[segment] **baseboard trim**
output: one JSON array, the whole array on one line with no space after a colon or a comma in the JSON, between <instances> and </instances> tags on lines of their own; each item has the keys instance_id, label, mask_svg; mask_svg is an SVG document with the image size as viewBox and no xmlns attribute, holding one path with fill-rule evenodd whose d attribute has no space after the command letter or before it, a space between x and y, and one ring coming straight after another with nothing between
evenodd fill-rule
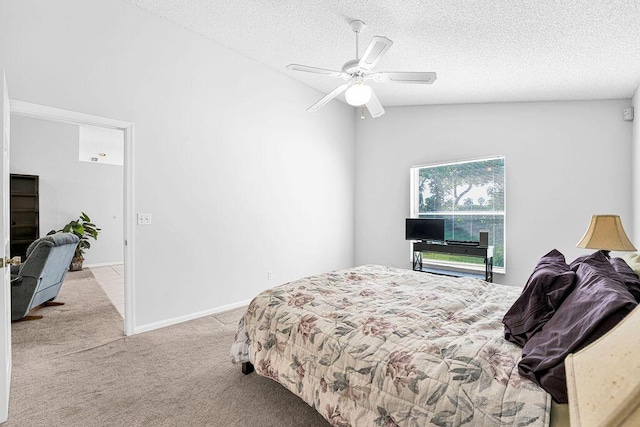
<instances>
[{"instance_id":1,"label":"baseboard trim","mask_svg":"<svg viewBox=\"0 0 640 427\"><path fill-rule=\"evenodd\" d=\"M83 267L91 268L95 268L108 266L117 265L121 265L125 263L122 261L116 261L114 262L97 263L93 264L84 264Z\"/></svg>"},{"instance_id":2,"label":"baseboard trim","mask_svg":"<svg viewBox=\"0 0 640 427\"><path fill-rule=\"evenodd\" d=\"M252 301L250 299L222 306L174 318L139 326L134 328L134 334L147 332L176 324L181 323L202 317L223 312L247 305Z\"/></svg>"}]
</instances>

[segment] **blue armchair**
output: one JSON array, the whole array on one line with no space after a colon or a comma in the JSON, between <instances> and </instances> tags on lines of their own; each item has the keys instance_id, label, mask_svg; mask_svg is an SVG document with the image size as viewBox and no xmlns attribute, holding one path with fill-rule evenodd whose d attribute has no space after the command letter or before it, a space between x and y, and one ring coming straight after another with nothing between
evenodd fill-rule
<instances>
[{"instance_id":1,"label":"blue armchair","mask_svg":"<svg viewBox=\"0 0 640 427\"><path fill-rule=\"evenodd\" d=\"M26 316L31 310L56 298L65 278L67 271L80 238L70 233L58 233L44 237L35 241L27 248L25 261L20 265L12 268L11 293L12 321L42 318L42 316Z\"/></svg>"}]
</instances>

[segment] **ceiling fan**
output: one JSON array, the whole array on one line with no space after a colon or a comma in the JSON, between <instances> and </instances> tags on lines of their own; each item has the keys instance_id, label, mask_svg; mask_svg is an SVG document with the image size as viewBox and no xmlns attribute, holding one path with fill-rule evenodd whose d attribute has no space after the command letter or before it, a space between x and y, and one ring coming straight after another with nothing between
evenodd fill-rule
<instances>
[{"instance_id":1,"label":"ceiling fan","mask_svg":"<svg viewBox=\"0 0 640 427\"><path fill-rule=\"evenodd\" d=\"M351 28L356 34L356 59L346 62L343 66L341 71L337 71L297 64L290 64L286 68L293 71L298 71L340 78L346 81L306 110L310 112L315 112L344 91L347 103L354 106L360 106L362 110L361 118L364 118L364 108L365 104L373 119L382 116L385 111L372 89L366 82L370 80L381 83L428 84L432 84L436 79L436 72L372 72L373 68L394 42L384 36L374 36L361 58L358 58L358 35L365 25L363 21L355 20L350 23Z\"/></svg>"}]
</instances>

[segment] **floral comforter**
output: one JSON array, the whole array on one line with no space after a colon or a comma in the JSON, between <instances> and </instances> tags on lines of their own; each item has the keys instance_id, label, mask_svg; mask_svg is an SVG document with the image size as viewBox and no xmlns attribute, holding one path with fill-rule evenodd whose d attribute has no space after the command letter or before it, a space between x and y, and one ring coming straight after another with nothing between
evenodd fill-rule
<instances>
[{"instance_id":1,"label":"floral comforter","mask_svg":"<svg viewBox=\"0 0 640 427\"><path fill-rule=\"evenodd\" d=\"M501 318L520 293L520 289L472 279L453 278L406 270L371 265L309 277L264 291L252 301L241 321L231 352L234 363L252 361L257 373L277 381L316 409L334 426L494 426L503 425L526 426L545 426L549 424L550 396L538 386L518 374L517 364L522 349L504 340Z\"/></svg>"}]
</instances>

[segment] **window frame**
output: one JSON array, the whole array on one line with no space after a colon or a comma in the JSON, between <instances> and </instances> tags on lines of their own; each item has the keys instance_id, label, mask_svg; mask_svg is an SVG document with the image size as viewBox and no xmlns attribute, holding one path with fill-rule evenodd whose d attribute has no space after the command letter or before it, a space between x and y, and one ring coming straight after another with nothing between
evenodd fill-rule
<instances>
[{"instance_id":1,"label":"window frame","mask_svg":"<svg viewBox=\"0 0 640 427\"><path fill-rule=\"evenodd\" d=\"M458 213L453 211L445 211L424 213L419 213L419 198L417 188L419 180L419 173L420 169L428 167L446 166L460 164L493 160L502 159L504 167L503 173L504 187L503 203L504 209L501 211L486 211L460 214L465 216L474 215L502 215L503 219L503 266L499 267L493 266L494 273L506 273L507 261L507 228L506 224L507 214L507 190L506 155L494 155L494 156L430 163L411 166L409 171L410 177L410 195L409 218L419 218L420 214L424 215L447 216L453 217ZM423 258L423 264L439 267L452 268L470 271L484 271L484 264L438 260ZM410 261L413 261L413 254L412 241L408 241L409 247Z\"/></svg>"}]
</instances>

